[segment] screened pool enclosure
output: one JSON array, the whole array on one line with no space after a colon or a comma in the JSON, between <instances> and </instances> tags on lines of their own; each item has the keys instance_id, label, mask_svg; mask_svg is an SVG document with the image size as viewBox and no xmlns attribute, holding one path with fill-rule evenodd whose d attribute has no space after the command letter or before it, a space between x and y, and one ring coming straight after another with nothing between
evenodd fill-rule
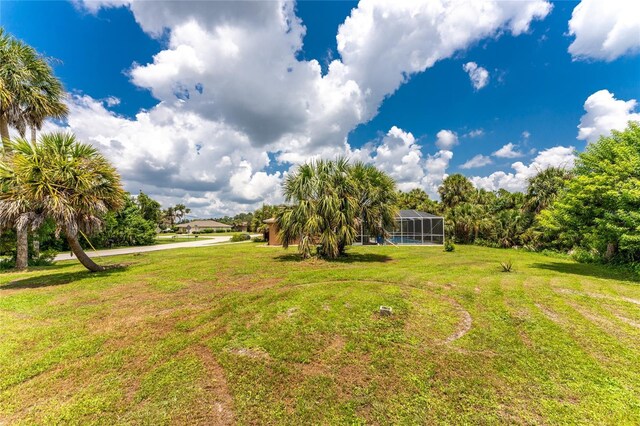
<instances>
[{"instance_id":1,"label":"screened pool enclosure","mask_svg":"<svg viewBox=\"0 0 640 426\"><path fill-rule=\"evenodd\" d=\"M400 210L396 218L393 228L387 230L387 235L381 236L368 235L362 230L356 238L355 244L381 244L404 245L439 245L444 243L444 218L424 212L413 210Z\"/></svg>"}]
</instances>

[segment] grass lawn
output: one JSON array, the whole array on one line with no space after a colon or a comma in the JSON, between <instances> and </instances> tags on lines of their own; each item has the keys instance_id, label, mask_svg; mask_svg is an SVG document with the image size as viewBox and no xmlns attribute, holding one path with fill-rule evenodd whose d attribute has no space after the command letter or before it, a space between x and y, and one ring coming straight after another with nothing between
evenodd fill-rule
<instances>
[{"instance_id":1,"label":"grass lawn","mask_svg":"<svg viewBox=\"0 0 640 426\"><path fill-rule=\"evenodd\" d=\"M539 254L464 246L449 254L436 247L351 247L348 258L339 262L298 261L293 251L245 244L159 252L109 258L105 261L127 264L126 268L92 275L73 262L23 273L0 273L0 424L261 424L417 424L640 424L640 283L624 273ZM376 313L381 304L393 307L393 316L383 318ZM514 272L501 273L499 262L511 258Z\"/></svg>"}]
</instances>

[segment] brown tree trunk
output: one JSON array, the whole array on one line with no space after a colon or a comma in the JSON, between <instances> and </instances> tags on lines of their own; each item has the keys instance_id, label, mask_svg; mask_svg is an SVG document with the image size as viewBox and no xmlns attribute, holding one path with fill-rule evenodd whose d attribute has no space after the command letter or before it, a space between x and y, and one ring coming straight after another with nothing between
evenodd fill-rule
<instances>
[{"instance_id":1,"label":"brown tree trunk","mask_svg":"<svg viewBox=\"0 0 640 426\"><path fill-rule=\"evenodd\" d=\"M37 131L35 126L31 126L31 142L34 146L36 144L37 136Z\"/></svg>"},{"instance_id":2,"label":"brown tree trunk","mask_svg":"<svg viewBox=\"0 0 640 426\"><path fill-rule=\"evenodd\" d=\"M17 270L23 270L27 268L28 264L28 232L26 227L16 227L17 237L17 249L16 264L15 266Z\"/></svg>"},{"instance_id":3,"label":"brown tree trunk","mask_svg":"<svg viewBox=\"0 0 640 426\"><path fill-rule=\"evenodd\" d=\"M608 243L607 245L607 249L606 254L605 256L607 260L611 260L615 255L617 252L617 247L615 243Z\"/></svg>"},{"instance_id":4,"label":"brown tree trunk","mask_svg":"<svg viewBox=\"0 0 640 426\"><path fill-rule=\"evenodd\" d=\"M85 253L80 244L77 236L69 232L66 234L67 240L71 249L73 253L77 258L83 266L92 272L99 272L104 270L104 267L98 265Z\"/></svg>"},{"instance_id":5,"label":"brown tree trunk","mask_svg":"<svg viewBox=\"0 0 640 426\"><path fill-rule=\"evenodd\" d=\"M0 138L2 139L0 142L4 142L4 140L9 140L10 138L8 124L7 120L4 117L0 116Z\"/></svg>"}]
</instances>

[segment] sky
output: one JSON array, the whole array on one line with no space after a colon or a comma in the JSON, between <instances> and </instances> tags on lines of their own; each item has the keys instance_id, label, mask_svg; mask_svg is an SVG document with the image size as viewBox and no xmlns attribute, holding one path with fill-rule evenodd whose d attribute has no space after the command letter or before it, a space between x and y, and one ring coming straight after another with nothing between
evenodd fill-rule
<instances>
[{"instance_id":1,"label":"sky","mask_svg":"<svg viewBox=\"0 0 640 426\"><path fill-rule=\"evenodd\" d=\"M253 210L264 203L281 203L280 182L299 164L315 158L345 157L374 164L394 177L400 189L422 188L437 200L437 187L448 174L463 173L479 188L524 191L527 179L548 166L571 167L577 153L604 134L623 129L629 120L640 120L640 2L621 0L585 0L574 2L478 0L312 1L132 1L128 0L30 1L0 0L0 26L53 60L54 71L68 89L69 119L47 124L45 131L67 130L100 149L119 169L126 189L134 194L144 191L166 206L182 202L193 209L193 217L213 217Z\"/></svg>"}]
</instances>

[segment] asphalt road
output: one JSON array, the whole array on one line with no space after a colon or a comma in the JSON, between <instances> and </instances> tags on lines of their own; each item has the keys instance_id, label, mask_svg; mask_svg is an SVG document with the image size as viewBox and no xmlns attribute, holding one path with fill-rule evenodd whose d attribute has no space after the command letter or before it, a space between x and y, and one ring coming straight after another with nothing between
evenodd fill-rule
<instances>
[{"instance_id":1,"label":"asphalt road","mask_svg":"<svg viewBox=\"0 0 640 426\"><path fill-rule=\"evenodd\" d=\"M193 241L164 244L149 246L130 247L113 249L99 250L86 250L87 255L90 257L102 257L120 255L175 249L182 248L200 247L229 242L232 236L217 236L209 238L196 239ZM65 252L57 255L54 259L55 261L72 260L77 258L69 252Z\"/></svg>"}]
</instances>

